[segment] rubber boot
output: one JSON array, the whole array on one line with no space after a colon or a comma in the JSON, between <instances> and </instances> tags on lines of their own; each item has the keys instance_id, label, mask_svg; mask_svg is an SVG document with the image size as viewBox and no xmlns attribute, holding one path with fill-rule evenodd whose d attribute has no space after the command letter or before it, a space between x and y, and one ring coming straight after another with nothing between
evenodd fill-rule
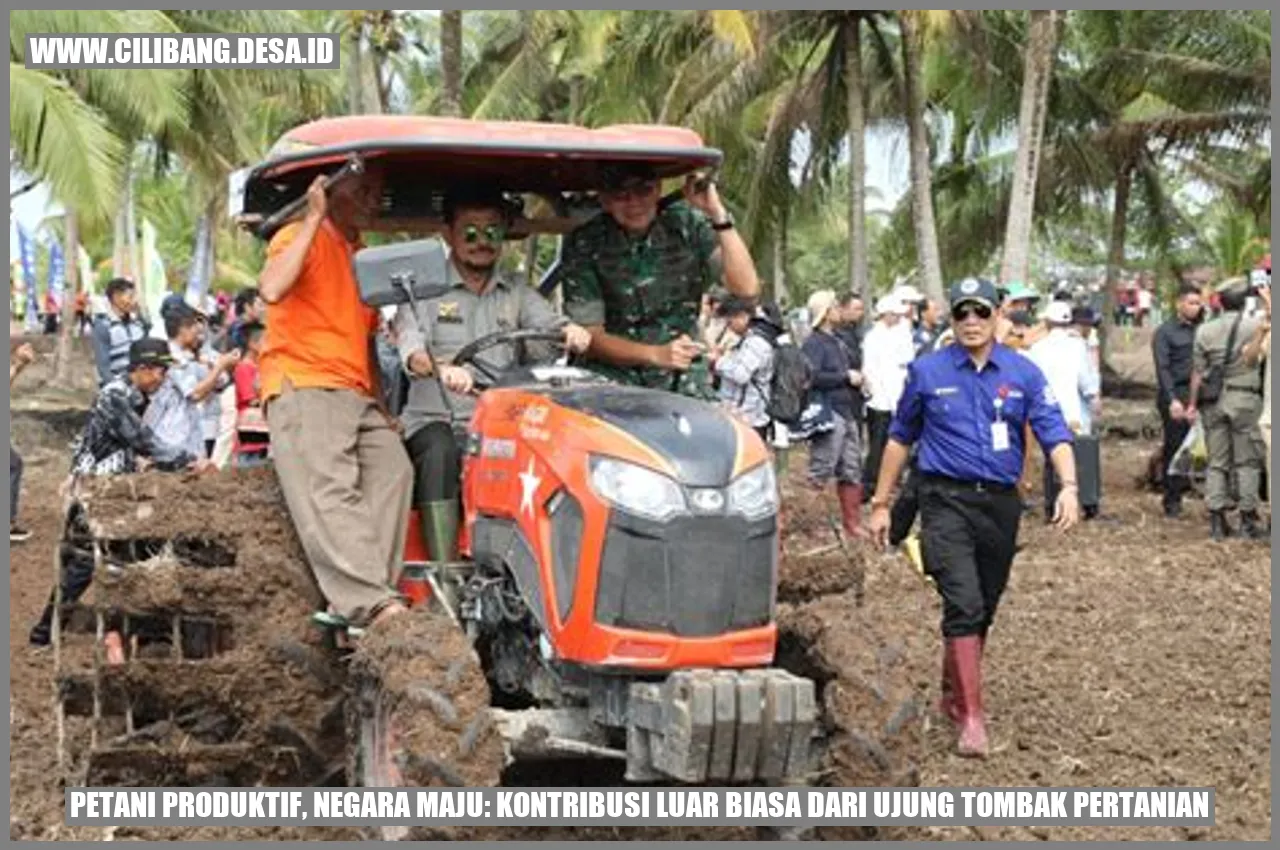
<instances>
[{"instance_id":1,"label":"rubber boot","mask_svg":"<svg viewBox=\"0 0 1280 850\"><path fill-rule=\"evenodd\" d=\"M961 717L960 706L956 698L955 681L955 660L952 640L944 641L941 680L941 694L938 709L941 714L955 724L959 724Z\"/></svg>"},{"instance_id":2,"label":"rubber boot","mask_svg":"<svg viewBox=\"0 0 1280 850\"><path fill-rule=\"evenodd\" d=\"M845 534L853 539L866 539L867 533L861 524L861 515L863 499L863 485L840 482L837 486L837 493L841 509L842 524Z\"/></svg>"},{"instance_id":3,"label":"rubber boot","mask_svg":"<svg viewBox=\"0 0 1280 850\"><path fill-rule=\"evenodd\" d=\"M452 562L457 560L457 545L460 514L458 500L455 499L424 503L419 506L422 538L429 558L436 562Z\"/></svg>"},{"instance_id":4,"label":"rubber boot","mask_svg":"<svg viewBox=\"0 0 1280 850\"><path fill-rule=\"evenodd\" d=\"M1254 511L1248 512L1241 512L1241 536L1250 540L1259 540L1268 539L1270 535L1264 530L1260 524L1260 519L1258 513Z\"/></svg>"},{"instance_id":5,"label":"rubber boot","mask_svg":"<svg viewBox=\"0 0 1280 850\"><path fill-rule=\"evenodd\" d=\"M982 638L977 635L949 639L952 649L954 661L954 682L960 715L959 724L958 753L965 757L985 758L988 751L988 744L983 707L981 666Z\"/></svg>"},{"instance_id":6,"label":"rubber boot","mask_svg":"<svg viewBox=\"0 0 1280 850\"><path fill-rule=\"evenodd\" d=\"M1210 511L1210 531L1211 539L1216 542L1220 542L1232 536L1233 532L1226 518L1225 511Z\"/></svg>"}]
</instances>

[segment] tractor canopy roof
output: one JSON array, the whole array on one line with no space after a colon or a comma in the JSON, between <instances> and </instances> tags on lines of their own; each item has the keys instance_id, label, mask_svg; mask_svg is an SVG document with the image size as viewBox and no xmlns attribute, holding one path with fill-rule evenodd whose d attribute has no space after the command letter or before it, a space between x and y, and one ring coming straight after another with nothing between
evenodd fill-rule
<instances>
[{"instance_id":1,"label":"tractor canopy roof","mask_svg":"<svg viewBox=\"0 0 1280 850\"><path fill-rule=\"evenodd\" d=\"M564 124L474 120L438 117L373 115L329 118L302 125L286 133L273 147L266 160L250 170L245 181L241 220L247 224L256 223L300 196L317 174L334 172L355 155L386 175L381 217L374 230L426 233L438 228L443 195L453 188L486 186L514 195L531 195L545 199L516 230L524 232L566 232L582 220L582 211L572 209L588 194L601 187L600 167L622 163L649 163L662 178L675 178L700 170L713 170L721 163L721 151L706 147L697 132L672 126L620 125L593 129Z\"/></svg>"}]
</instances>

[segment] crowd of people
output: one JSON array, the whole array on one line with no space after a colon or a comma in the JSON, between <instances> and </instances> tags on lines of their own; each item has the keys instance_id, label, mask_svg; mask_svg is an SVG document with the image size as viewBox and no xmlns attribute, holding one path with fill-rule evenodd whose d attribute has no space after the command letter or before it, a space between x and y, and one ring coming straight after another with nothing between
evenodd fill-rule
<instances>
[{"instance_id":1,"label":"crowd of people","mask_svg":"<svg viewBox=\"0 0 1280 850\"><path fill-rule=\"evenodd\" d=\"M165 340L138 315L135 285L121 278L106 286L107 307L94 321L92 335L100 388L86 427L73 448L73 475L99 475L273 465L313 573L336 621L359 632L407 609L396 588L410 508L417 507L429 557L454 559L465 429L478 390L518 360L515 348L486 351L482 368L449 362L466 345L494 332L532 329L558 336L565 350L613 380L719 402L772 446L807 445L807 484L818 493L833 485L843 533L876 546L901 545L943 596L943 712L956 723L963 754L986 754L979 666L1015 551L1019 520L1035 502L1027 461L1037 445L1045 457L1044 519L1064 529L1100 513L1100 464L1095 429L1101 398L1096 314L1064 295L1044 296L1031 286L967 279L953 285L944 304L904 285L869 303L865 293L822 289L810 295L798 326L764 299L753 260L711 183L689 179L680 202L663 202L657 173L642 165L604 169L600 214L566 237L562 253L563 314L534 289L502 272L500 260L512 221L511 203L499 192L473 188L445 198L442 235L450 256L446 294L379 313L362 302L352 266L363 223L376 213L382 178L377 169L328 188L321 177L308 189L306 211L271 237L259 285L236 296L230 321L220 322L174 295L159 308ZM1260 363L1269 361L1269 320L1235 318L1224 292L1225 315L1188 334L1195 312L1185 295L1176 319L1156 336L1167 449L1179 445L1179 428L1201 416L1211 444L1210 505L1217 537L1232 469L1245 533L1257 528L1251 442L1262 409ZM71 603L85 590L93 569L73 552L64 566L61 598ZM46 645L55 594L30 639ZM11 445L11 487L17 494L22 465ZM26 358L20 348L11 364L11 384ZM11 510L11 541L24 534Z\"/></svg>"}]
</instances>

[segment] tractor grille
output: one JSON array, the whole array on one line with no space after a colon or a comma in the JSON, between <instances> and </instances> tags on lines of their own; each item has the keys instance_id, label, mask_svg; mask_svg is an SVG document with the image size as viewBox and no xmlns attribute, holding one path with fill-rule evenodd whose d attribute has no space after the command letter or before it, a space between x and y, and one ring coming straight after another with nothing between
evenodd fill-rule
<instances>
[{"instance_id":1,"label":"tractor grille","mask_svg":"<svg viewBox=\"0 0 1280 850\"><path fill-rule=\"evenodd\" d=\"M615 511L607 532L596 599L595 620L604 625L668 633L684 637L706 637L768 624L772 620L777 562L777 530L774 518L750 523L738 517L686 517L662 524L643 521Z\"/></svg>"}]
</instances>

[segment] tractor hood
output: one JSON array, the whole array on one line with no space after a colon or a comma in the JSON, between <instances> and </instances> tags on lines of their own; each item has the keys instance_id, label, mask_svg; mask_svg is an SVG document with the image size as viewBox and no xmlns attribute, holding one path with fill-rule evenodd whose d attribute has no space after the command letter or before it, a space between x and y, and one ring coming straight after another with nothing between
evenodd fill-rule
<instances>
[{"instance_id":1,"label":"tractor hood","mask_svg":"<svg viewBox=\"0 0 1280 850\"><path fill-rule=\"evenodd\" d=\"M658 390L610 385L583 387L549 392L548 396L558 404L601 420L628 433L665 458L675 469L680 483L692 487L724 487L730 483L737 454L737 434L729 415L709 403Z\"/></svg>"}]
</instances>

